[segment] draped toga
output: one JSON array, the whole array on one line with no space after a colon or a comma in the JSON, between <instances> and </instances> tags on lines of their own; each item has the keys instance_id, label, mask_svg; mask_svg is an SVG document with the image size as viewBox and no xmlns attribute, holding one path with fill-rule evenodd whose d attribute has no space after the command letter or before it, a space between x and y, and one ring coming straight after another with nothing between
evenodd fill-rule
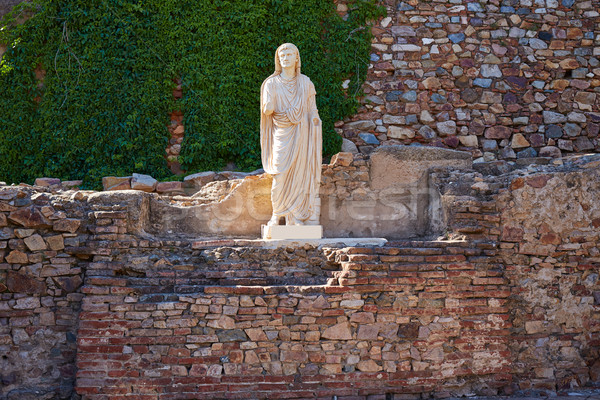
<instances>
[{"instance_id":1,"label":"draped toga","mask_svg":"<svg viewBox=\"0 0 600 400\"><path fill-rule=\"evenodd\" d=\"M284 79L281 75L275 75L266 79L261 86L261 138L262 164L265 171L273 176L273 183L271 193L274 216L291 216L301 223L307 223L318 210L316 203L320 184L322 157L322 131L321 124L315 125L313 119L319 117L315 101L316 90L313 84L307 76L301 74L289 80ZM265 108L271 108L275 111L269 115L265 114Z\"/></svg>"}]
</instances>

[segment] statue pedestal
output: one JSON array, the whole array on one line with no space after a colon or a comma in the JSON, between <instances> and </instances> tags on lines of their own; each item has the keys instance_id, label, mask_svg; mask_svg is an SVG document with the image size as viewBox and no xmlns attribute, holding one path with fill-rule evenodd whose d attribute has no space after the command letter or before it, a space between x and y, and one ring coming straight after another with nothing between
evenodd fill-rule
<instances>
[{"instance_id":1,"label":"statue pedestal","mask_svg":"<svg viewBox=\"0 0 600 400\"><path fill-rule=\"evenodd\" d=\"M262 239L284 240L287 239L322 239L322 225L277 225L273 226L261 225L261 233Z\"/></svg>"}]
</instances>

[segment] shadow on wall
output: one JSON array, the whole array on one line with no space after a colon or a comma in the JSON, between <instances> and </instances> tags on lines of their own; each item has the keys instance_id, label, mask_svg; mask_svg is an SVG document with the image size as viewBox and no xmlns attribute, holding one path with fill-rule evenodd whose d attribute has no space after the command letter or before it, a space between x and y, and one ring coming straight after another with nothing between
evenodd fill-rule
<instances>
[{"instance_id":1,"label":"shadow on wall","mask_svg":"<svg viewBox=\"0 0 600 400\"><path fill-rule=\"evenodd\" d=\"M443 211L438 190L429 182L429 169L439 167L470 169L472 165L471 154L442 148L414 146L381 146L367 159L360 154L340 153L333 158L331 164L324 165L320 194L322 203L321 218L325 237L384 237L392 239L401 239L440 234L443 230ZM227 182L214 182L207 185L199 192L188 199L161 197L155 194L136 191L102 192L92 195L89 201L110 204L126 201L129 205L129 231L159 236L209 237L260 237L260 226L268 221L272 212L270 198L271 178L267 173Z\"/></svg>"}]
</instances>

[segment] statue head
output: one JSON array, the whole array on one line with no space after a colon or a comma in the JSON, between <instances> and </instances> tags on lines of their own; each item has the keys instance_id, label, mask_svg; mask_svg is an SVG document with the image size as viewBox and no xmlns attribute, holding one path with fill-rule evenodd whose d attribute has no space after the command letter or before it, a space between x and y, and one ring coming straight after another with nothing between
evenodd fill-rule
<instances>
[{"instance_id":1,"label":"statue head","mask_svg":"<svg viewBox=\"0 0 600 400\"><path fill-rule=\"evenodd\" d=\"M293 51L295 54L295 70L296 76L300 76L301 62L300 55L298 49L294 44L290 43L284 43L278 47L275 53L275 73L276 75L280 74L282 70L282 66L287 66L282 64L289 62L289 57Z\"/></svg>"}]
</instances>

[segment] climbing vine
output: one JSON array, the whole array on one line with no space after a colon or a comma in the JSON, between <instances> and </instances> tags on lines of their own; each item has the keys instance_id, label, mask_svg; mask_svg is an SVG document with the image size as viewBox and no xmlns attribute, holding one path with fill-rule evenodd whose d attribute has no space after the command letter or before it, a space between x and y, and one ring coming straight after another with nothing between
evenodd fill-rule
<instances>
[{"instance_id":1,"label":"climbing vine","mask_svg":"<svg viewBox=\"0 0 600 400\"><path fill-rule=\"evenodd\" d=\"M0 180L11 182L31 182L35 177L50 176L65 179L83 179L87 187L98 187L101 176L146 173L160 179L170 175L164 156L168 141L169 112L177 108L183 112L186 131L180 158L187 172L221 168L232 161L241 170L260 168L259 121L259 91L261 82L272 73L274 49L283 42L294 42L301 51L303 73L310 77L317 89L317 102L324 127L324 153L331 154L338 150L341 139L334 131L333 122L354 113L368 64L370 31L363 26L384 12L373 0L350 0L346 18L338 16L333 2L321 0L40 0L18 6L1 22L0 40L7 48L0 64ZM182 80L183 98L176 103L172 94L176 79Z\"/></svg>"}]
</instances>

